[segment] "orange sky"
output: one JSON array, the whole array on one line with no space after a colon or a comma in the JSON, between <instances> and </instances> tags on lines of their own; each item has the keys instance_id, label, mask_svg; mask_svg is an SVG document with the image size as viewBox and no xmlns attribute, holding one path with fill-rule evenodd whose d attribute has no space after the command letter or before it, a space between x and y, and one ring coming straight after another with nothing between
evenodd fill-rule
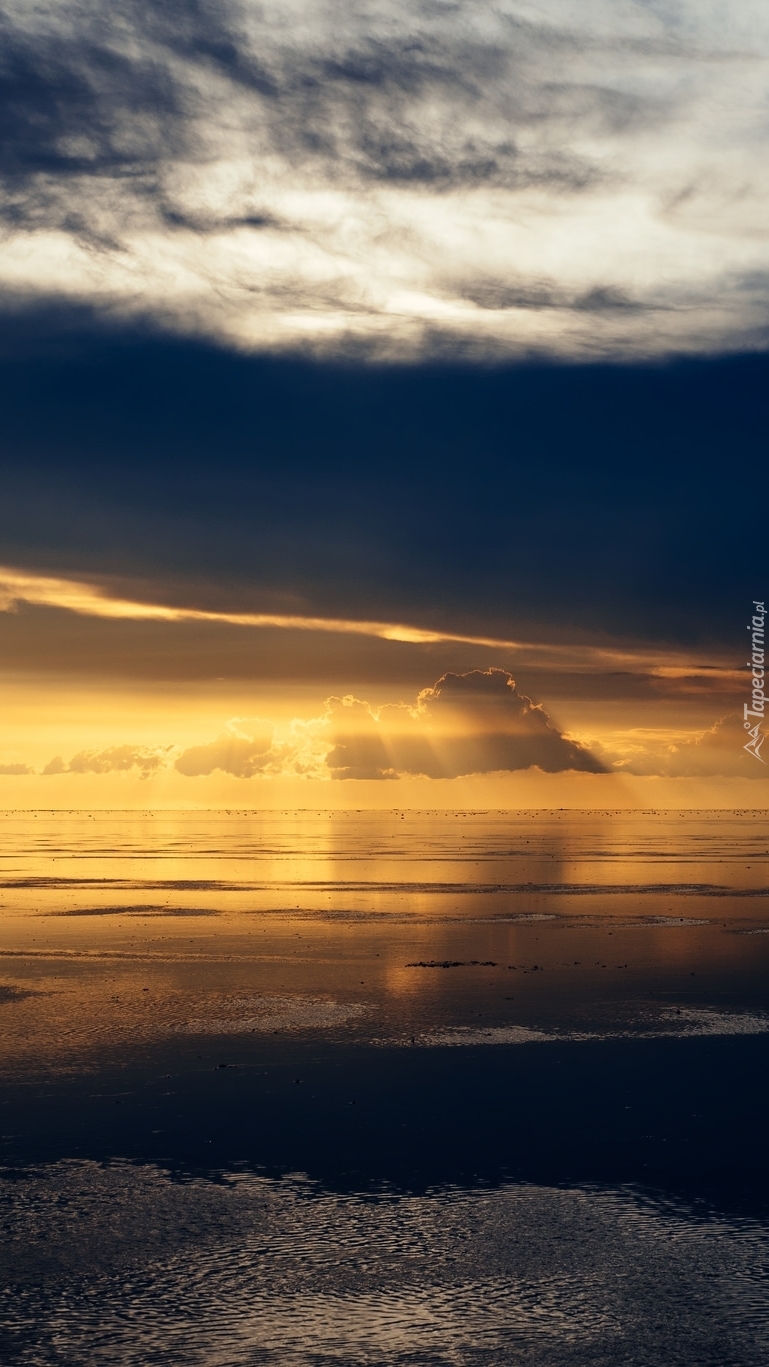
<instances>
[{"instance_id":1,"label":"orange sky","mask_svg":"<svg viewBox=\"0 0 769 1367\"><path fill-rule=\"evenodd\" d=\"M376 623L260 622L148 606L85 584L6 573L0 634L6 668L0 678L0 804L5 807L294 806L765 806L769 767L744 752L739 710L745 681L729 661L672 651L667 654L633 642L476 642L448 632L392 631Z\"/></svg>"}]
</instances>

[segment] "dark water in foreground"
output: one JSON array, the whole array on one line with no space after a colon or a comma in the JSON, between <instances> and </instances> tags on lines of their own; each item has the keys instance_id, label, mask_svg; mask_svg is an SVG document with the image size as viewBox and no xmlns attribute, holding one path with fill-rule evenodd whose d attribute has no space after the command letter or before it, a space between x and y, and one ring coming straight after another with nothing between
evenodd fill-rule
<instances>
[{"instance_id":1,"label":"dark water in foreground","mask_svg":"<svg viewBox=\"0 0 769 1367\"><path fill-rule=\"evenodd\" d=\"M765 813L221 813L0 815L0 1362L11 1364L191 1364L367 1364L712 1364L746 1367L769 1361L769 990L769 843Z\"/></svg>"}]
</instances>

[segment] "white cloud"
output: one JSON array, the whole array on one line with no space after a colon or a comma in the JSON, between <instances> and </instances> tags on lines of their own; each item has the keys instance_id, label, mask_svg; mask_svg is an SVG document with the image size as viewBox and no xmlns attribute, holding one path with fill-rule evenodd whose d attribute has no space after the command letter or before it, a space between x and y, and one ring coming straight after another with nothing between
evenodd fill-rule
<instances>
[{"instance_id":1,"label":"white cloud","mask_svg":"<svg viewBox=\"0 0 769 1367\"><path fill-rule=\"evenodd\" d=\"M766 86L769 16L759 5L602 3L404 3L195 3L183 0L163 6L120 0L106 13L96 2L26 5L7 5L0 73L12 127L0 157L6 234L0 280L19 299L56 295L257 347L362 345L391 353L446 348L515 353L534 348L580 354L752 345L765 342L769 283Z\"/></svg>"}]
</instances>

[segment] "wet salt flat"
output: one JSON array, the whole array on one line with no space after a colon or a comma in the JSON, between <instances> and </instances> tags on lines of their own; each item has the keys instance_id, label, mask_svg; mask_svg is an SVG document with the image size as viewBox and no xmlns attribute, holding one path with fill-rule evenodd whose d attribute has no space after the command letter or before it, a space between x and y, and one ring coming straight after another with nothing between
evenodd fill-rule
<instances>
[{"instance_id":1,"label":"wet salt flat","mask_svg":"<svg viewBox=\"0 0 769 1367\"><path fill-rule=\"evenodd\" d=\"M0 823L0 1007L5 1023L0 1046L7 1068L58 1068L64 1059L176 1033L303 1032L397 1044L476 1024L566 1035L701 1028L708 1034L731 1013L747 1013L754 1023L763 1008L766 964L763 933L769 929L769 844L764 813L488 813L216 813L4 814ZM699 1016L672 1016L683 1007L699 1010Z\"/></svg>"},{"instance_id":2,"label":"wet salt flat","mask_svg":"<svg viewBox=\"0 0 769 1367\"><path fill-rule=\"evenodd\" d=\"M760 1364L769 1349L769 1317L766 1300L769 1248L766 1229L753 1222L699 1218L643 1200L633 1192L517 1186L493 1190L451 1189L414 1197L385 1191L366 1198L319 1191L297 1177L276 1181L240 1175L223 1183L172 1184L155 1169L69 1163L26 1176L4 1203L6 1256L2 1343L4 1360L110 1364L313 1363L649 1363Z\"/></svg>"},{"instance_id":3,"label":"wet salt flat","mask_svg":"<svg viewBox=\"0 0 769 1367\"><path fill-rule=\"evenodd\" d=\"M4 1263L1 1359L10 1363L537 1363L760 1363L767 1357L767 1065L769 1061L769 846L765 813L391 813L4 813L0 819L0 1156Z\"/></svg>"}]
</instances>

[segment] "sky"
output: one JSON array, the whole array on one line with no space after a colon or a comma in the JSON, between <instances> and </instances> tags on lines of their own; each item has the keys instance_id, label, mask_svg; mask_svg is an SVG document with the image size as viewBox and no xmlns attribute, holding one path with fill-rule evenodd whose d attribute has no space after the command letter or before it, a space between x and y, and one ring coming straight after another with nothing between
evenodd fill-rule
<instances>
[{"instance_id":1,"label":"sky","mask_svg":"<svg viewBox=\"0 0 769 1367\"><path fill-rule=\"evenodd\" d=\"M769 22L764 6L699 3L378 4L10 3L2 8L0 164L0 807L302 806L769 806L760 699L766 567L762 546L768 387L769 253L766 234Z\"/></svg>"}]
</instances>

